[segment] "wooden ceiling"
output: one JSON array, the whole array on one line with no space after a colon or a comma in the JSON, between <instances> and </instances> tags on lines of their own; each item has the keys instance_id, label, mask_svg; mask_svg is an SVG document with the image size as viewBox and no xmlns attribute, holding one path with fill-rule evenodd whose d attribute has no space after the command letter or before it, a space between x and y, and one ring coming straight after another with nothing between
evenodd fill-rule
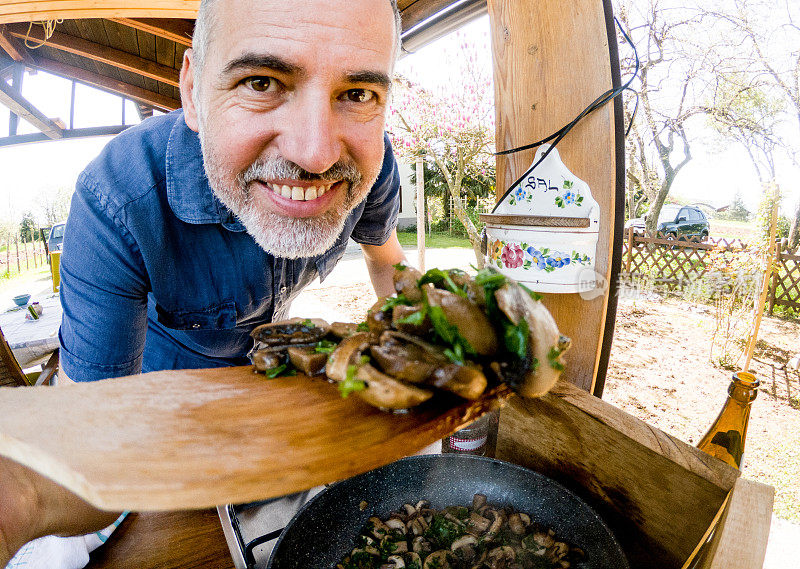
<instances>
[{"instance_id":1,"label":"wooden ceiling","mask_svg":"<svg viewBox=\"0 0 800 569\"><path fill-rule=\"evenodd\" d=\"M200 2L183 0L102 0L20 1L0 0L0 80L11 78L16 63L28 68L41 70L127 97L137 102L145 114L151 108L167 111L180 107L178 75L185 49L190 46L194 23L193 17ZM450 8L465 3L454 0L399 0L398 5L402 12L404 33L434 16L454 11ZM46 37L43 22L63 19L50 37ZM482 3L474 0L466 4Z\"/></svg>"}]
</instances>

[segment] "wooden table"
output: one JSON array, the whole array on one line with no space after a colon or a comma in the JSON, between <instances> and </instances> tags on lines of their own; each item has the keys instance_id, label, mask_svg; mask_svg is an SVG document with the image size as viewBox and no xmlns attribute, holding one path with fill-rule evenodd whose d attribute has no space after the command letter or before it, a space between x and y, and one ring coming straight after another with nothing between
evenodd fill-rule
<instances>
[{"instance_id":1,"label":"wooden table","mask_svg":"<svg viewBox=\"0 0 800 569\"><path fill-rule=\"evenodd\" d=\"M202 568L215 569L235 569L216 510L147 513L130 513L105 544L92 554L88 569L118 569L125 568L148 569L180 569Z\"/></svg>"}]
</instances>

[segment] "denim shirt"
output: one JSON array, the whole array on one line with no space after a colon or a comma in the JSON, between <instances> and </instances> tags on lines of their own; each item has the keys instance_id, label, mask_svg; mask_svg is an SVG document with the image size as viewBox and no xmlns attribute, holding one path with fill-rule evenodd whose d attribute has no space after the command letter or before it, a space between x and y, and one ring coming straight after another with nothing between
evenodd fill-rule
<instances>
[{"instance_id":1,"label":"denim shirt","mask_svg":"<svg viewBox=\"0 0 800 569\"><path fill-rule=\"evenodd\" d=\"M277 258L263 251L231 212L212 193L205 174L198 135L186 126L182 111L151 118L115 137L79 177L65 232L61 265L61 297L63 317L60 333L62 367L71 380L88 381L166 369L188 369L248 364L247 353L253 345L249 333L257 325L284 318L293 298L316 277L325 278L343 255L349 238L363 244L385 244L395 226L399 207L399 173L387 136L382 170L368 197L347 218L344 229L330 250L320 256L296 260Z\"/></svg>"}]
</instances>

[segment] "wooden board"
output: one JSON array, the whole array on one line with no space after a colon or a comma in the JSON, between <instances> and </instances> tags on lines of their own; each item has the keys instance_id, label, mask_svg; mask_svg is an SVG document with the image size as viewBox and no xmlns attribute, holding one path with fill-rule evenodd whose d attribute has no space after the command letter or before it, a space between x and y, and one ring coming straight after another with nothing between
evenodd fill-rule
<instances>
[{"instance_id":1,"label":"wooden board","mask_svg":"<svg viewBox=\"0 0 800 569\"><path fill-rule=\"evenodd\" d=\"M773 487L758 482L739 478L735 484L706 554L699 565L700 569L761 569L764 562L771 523L772 509L775 491Z\"/></svg>"},{"instance_id":2,"label":"wooden board","mask_svg":"<svg viewBox=\"0 0 800 569\"><path fill-rule=\"evenodd\" d=\"M513 399L501 412L496 457L534 469L561 482L584 498L606 521L620 541L632 567L679 569L703 539L739 476L738 470L592 396L574 385L561 381L548 395L536 400Z\"/></svg>"},{"instance_id":3,"label":"wooden board","mask_svg":"<svg viewBox=\"0 0 800 569\"><path fill-rule=\"evenodd\" d=\"M269 380L246 367L217 369L159 372L98 382L45 388L0 389L0 453L44 474L100 508L112 510L159 510L201 508L222 504L247 502L291 493L365 472L420 450L498 406L511 393L505 386L472 403L445 397L416 411L403 414L390 414L368 406L353 395L343 400L334 384L301 376Z\"/></svg>"},{"instance_id":4,"label":"wooden board","mask_svg":"<svg viewBox=\"0 0 800 569\"><path fill-rule=\"evenodd\" d=\"M488 0L491 21L496 113L496 144L498 152L538 141L557 131L573 119L601 94L612 87L610 52L603 1L578 0ZM617 191L614 108L611 103L582 120L558 145L560 155L567 168L588 184L601 210L596 266L598 272L610 282L615 218L615 196ZM609 298L609 288L604 293L587 301L578 294L546 294L544 300L563 333L572 338L572 349L564 356L568 363L564 378L591 392L598 369ZM497 193L498 199L531 166L536 148L497 158Z\"/></svg>"}]
</instances>

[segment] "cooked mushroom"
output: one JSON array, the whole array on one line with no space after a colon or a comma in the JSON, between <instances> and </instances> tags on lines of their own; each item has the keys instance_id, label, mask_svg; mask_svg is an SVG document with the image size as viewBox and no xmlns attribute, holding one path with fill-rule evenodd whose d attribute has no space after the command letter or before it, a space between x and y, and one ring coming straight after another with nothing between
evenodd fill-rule
<instances>
[{"instance_id":1,"label":"cooked mushroom","mask_svg":"<svg viewBox=\"0 0 800 569\"><path fill-rule=\"evenodd\" d=\"M525 534L527 528L530 523L530 518L527 514L521 513L513 513L508 517L508 521L509 527L514 534L521 535Z\"/></svg>"},{"instance_id":2,"label":"cooked mushroom","mask_svg":"<svg viewBox=\"0 0 800 569\"><path fill-rule=\"evenodd\" d=\"M329 355L326 367L326 375L331 379L335 381L344 381L347 375L347 370L348 366L356 363L362 353L369 345L369 334L365 332L359 332L341 341L336 349Z\"/></svg>"},{"instance_id":3,"label":"cooked mushroom","mask_svg":"<svg viewBox=\"0 0 800 569\"><path fill-rule=\"evenodd\" d=\"M315 375L321 373L325 367L328 357L328 353L321 353L316 351L315 347L311 346L301 346L303 347L292 346L287 349L288 356L293 366L307 375Z\"/></svg>"},{"instance_id":4,"label":"cooked mushroom","mask_svg":"<svg viewBox=\"0 0 800 569\"><path fill-rule=\"evenodd\" d=\"M312 319L294 318L289 320L261 325L257 327L251 332L251 336L259 347L280 346L315 343L322 339L327 333L329 327L326 321L319 319Z\"/></svg>"},{"instance_id":5,"label":"cooked mushroom","mask_svg":"<svg viewBox=\"0 0 800 569\"><path fill-rule=\"evenodd\" d=\"M475 536L467 534L455 540L451 545L451 550L455 552L456 550L466 546L475 546L478 544L478 540Z\"/></svg>"},{"instance_id":6,"label":"cooked mushroom","mask_svg":"<svg viewBox=\"0 0 800 569\"><path fill-rule=\"evenodd\" d=\"M425 537L420 535L420 536L414 538L412 542L412 550L422 556L426 555L430 552L432 548L430 543Z\"/></svg>"},{"instance_id":7,"label":"cooked mushroom","mask_svg":"<svg viewBox=\"0 0 800 569\"><path fill-rule=\"evenodd\" d=\"M426 287L425 291L428 304L432 307L440 307L448 324L455 327L461 336L478 355L492 355L497 352L498 342L495 331L485 312L468 299L446 290Z\"/></svg>"},{"instance_id":8,"label":"cooked mushroom","mask_svg":"<svg viewBox=\"0 0 800 569\"><path fill-rule=\"evenodd\" d=\"M391 529L381 520L377 516L373 516L367 519L370 526L370 530L373 536L380 540L382 539L391 533Z\"/></svg>"},{"instance_id":9,"label":"cooked mushroom","mask_svg":"<svg viewBox=\"0 0 800 569\"><path fill-rule=\"evenodd\" d=\"M439 550L428 555L425 559L422 569L450 569L449 557L451 554L449 550Z\"/></svg>"},{"instance_id":10,"label":"cooked mushroom","mask_svg":"<svg viewBox=\"0 0 800 569\"><path fill-rule=\"evenodd\" d=\"M494 293L499 307L515 326L524 318L527 324L530 345L528 350L532 358L528 369L524 371L523 376L517 391L525 397L538 397L549 391L558 379L565 365L561 356L569 347L569 339L560 335L558 328L550 313L541 302L532 298L529 293L516 283L508 282Z\"/></svg>"},{"instance_id":11,"label":"cooked mushroom","mask_svg":"<svg viewBox=\"0 0 800 569\"><path fill-rule=\"evenodd\" d=\"M476 512L472 512L469 519L468 526L474 532L479 535L488 530L491 524L491 520L487 519Z\"/></svg>"},{"instance_id":12,"label":"cooked mushroom","mask_svg":"<svg viewBox=\"0 0 800 569\"><path fill-rule=\"evenodd\" d=\"M263 372L273 369L281 365L285 360L285 354L272 348L263 348L261 349L251 351L249 355L251 361L256 371Z\"/></svg>"},{"instance_id":13,"label":"cooked mushroom","mask_svg":"<svg viewBox=\"0 0 800 569\"><path fill-rule=\"evenodd\" d=\"M352 335L358 332L358 324L352 323L335 322L330 325L329 329L329 333L338 338L343 339Z\"/></svg>"},{"instance_id":14,"label":"cooked mushroom","mask_svg":"<svg viewBox=\"0 0 800 569\"><path fill-rule=\"evenodd\" d=\"M406 532L406 527L405 523L401 520L397 518L391 518L385 522L387 526L393 530L401 531L404 535Z\"/></svg>"},{"instance_id":15,"label":"cooked mushroom","mask_svg":"<svg viewBox=\"0 0 800 569\"><path fill-rule=\"evenodd\" d=\"M514 561L516 558L516 554L514 548L508 545L504 545L493 549L488 552L487 558L490 568L503 567L506 565L500 563Z\"/></svg>"},{"instance_id":16,"label":"cooked mushroom","mask_svg":"<svg viewBox=\"0 0 800 569\"><path fill-rule=\"evenodd\" d=\"M478 367L455 364L447 364L434 369L428 383L438 388L447 390L466 399L473 400L478 399L483 393L487 386L487 381L486 377Z\"/></svg>"},{"instance_id":17,"label":"cooked mushroom","mask_svg":"<svg viewBox=\"0 0 800 569\"><path fill-rule=\"evenodd\" d=\"M502 510L498 511L493 509L488 512L495 517L494 518L491 525L484 535L483 537L489 539L494 538L498 533L502 526L505 521L505 515Z\"/></svg>"},{"instance_id":18,"label":"cooked mushroom","mask_svg":"<svg viewBox=\"0 0 800 569\"><path fill-rule=\"evenodd\" d=\"M482 494L478 493L473 496L472 507L475 511L479 509L487 504L487 497Z\"/></svg>"},{"instance_id":19,"label":"cooked mushroom","mask_svg":"<svg viewBox=\"0 0 800 569\"><path fill-rule=\"evenodd\" d=\"M355 378L366 383L366 388L356 392L357 396L371 405L382 408L395 410L411 408L424 402L432 397L432 392L415 386L406 384L382 373L369 364L363 364L357 367Z\"/></svg>"},{"instance_id":20,"label":"cooked mushroom","mask_svg":"<svg viewBox=\"0 0 800 569\"><path fill-rule=\"evenodd\" d=\"M402 569L406 567L405 562L401 556L397 555L388 556L387 563L380 566L380 569Z\"/></svg>"},{"instance_id":21,"label":"cooked mushroom","mask_svg":"<svg viewBox=\"0 0 800 569\"><path fill-rule=\"evenodd\" d=\"M368 309L366 322L368 327L371 332L377 335L391 328L392 318L392 314L391 310L383 310L389 297L381 297Z\"/></svg>"},{"instance_id":22,"label":"cooked mushroom","mask_svg":"<svg viewBox=\"0 0 800 569\"><path fill-rule=\"evenodd\" d=\"M416 346L403 344L395 341L390 341L370 346L370 353L384 372L398 379L412 383L422 383L433 373L438 362L429 357Z\"/></svg>"},{"instance_id":23,"label":"cooked mushroom","mask_svg":"<svg viewBox=\"0 0 800 569\"><path fill-rule=\"evenodd\" d=\"M398 294L403 294L410 302L418 302L422 297L418 282L422 278L422 274L415 268L403 265L396 267L393 276L393 280L395 289Z\"/></svg>"},{"instance_id":24,"label":"cooked mushroom","mask_svg":"<svg viewBox=\"0 0 800 569\"><path fill-rule=\"evenodd\" d=\"M417 552L412 551L403 554L404 561L409 565L419 568L422 566L422 562L420 556Z\"/></svg>"},{"instance_id":25,"label":"cooked mushroom","mask_svg":"<svg viewBox=\"0 0 800 569\"><path fill-rule=\"evenodd\" d=\"M392 308L392 327L403 332L422 336L431 330L431 322L429 317L423 312L423 308L420 303L415 305L397 305ZM420 321L415 321L415 318Z\"/></svg>"}]
</instances>

